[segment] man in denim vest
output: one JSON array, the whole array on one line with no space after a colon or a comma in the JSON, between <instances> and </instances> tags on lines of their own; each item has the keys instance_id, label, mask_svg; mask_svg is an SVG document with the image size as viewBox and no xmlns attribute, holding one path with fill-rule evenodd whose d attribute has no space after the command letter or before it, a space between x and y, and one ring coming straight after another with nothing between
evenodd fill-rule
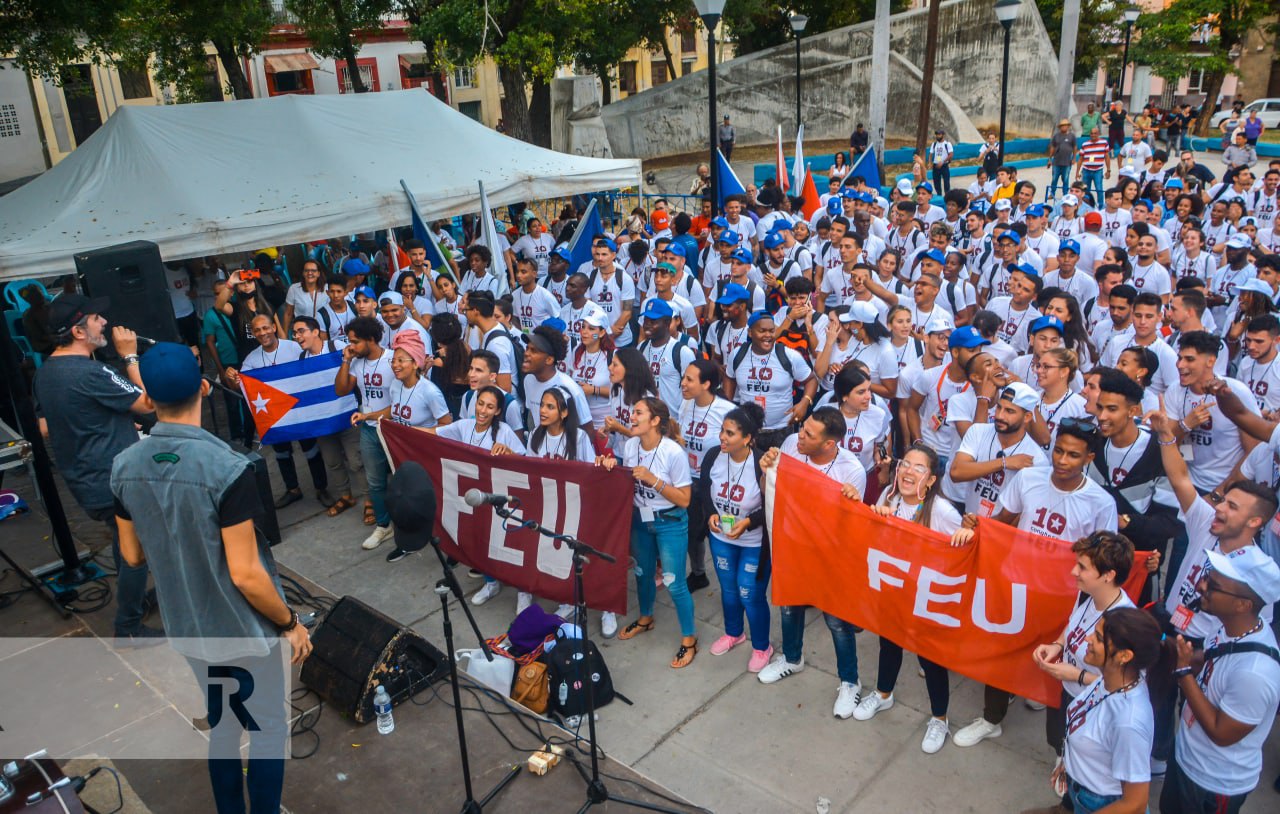
<instances>
[{"instance_id":1,"label":"man in denim vest","mask_svg":"<svg viewBox=\"0 0 1280 814\"><path fill-rule=\"evenodd\" d=\"M110 478L123 558L132 566L151 565L161 611L173 647L187 658L210 705L210 776L218 812L243 812L245 785L254 814L279 810L288 737L285 676L279 639L287 641L294 664L303 661L312 650L308 632L285 602L270 550L253 522L264 511L249 461L201 427L202 400L211 391L190 348L174 343L158 343L139 362L141 379L158 420L150 435L116 456ZM207 691L212 678L229 675L228 670L248 671L255 689L242 703L252 721L246 721L234 705L235 717L211 706L220 694ZM242 770L239 746L242 729L251 729L251 735L247 774Z\"/></svg>"}]
</instances>

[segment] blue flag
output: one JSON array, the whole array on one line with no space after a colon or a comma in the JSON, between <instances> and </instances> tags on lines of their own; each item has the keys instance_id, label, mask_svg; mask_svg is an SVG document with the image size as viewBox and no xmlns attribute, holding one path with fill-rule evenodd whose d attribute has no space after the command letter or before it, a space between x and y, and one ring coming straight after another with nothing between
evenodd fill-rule
<instances>
[{"instance_id":1,"label":"blue flag","mask_svg":"<svg viewBox=\"0 0 1280 814\"><path fill-rule=\"evenodd\" d=\"M717 212L723 212L726 198L732 195L741 195L746 193L746 189L734 172L721 151L717 148L718 175L717 200Z\"/></svg>"},{"instance_id":2,"label":"blue flag","mask_svg":"<svg viewBox=\"0 0 1280 814\"><path fill-rule=\"evenodd\" d=\"M573 273L584 263L589 263L592 259L591 251L594 236L604 232L597 206L597 199L593 197L590 202L580 221L568 246L570 255L569 272Z\"/></svg>"},{"instance_id":3,"label":"blue flag","mask_svg":"<svg viewBox=\"0 0 1280 814\"><path fill-rule=\"evenodd\" d=\"M452 277L451 269L436 238L429 230L421 216L416 200L405 181L401 179L401 185L411 206L412 228L415 239L420 240L426 248L427 261L432 269L448 271Z\"/></svg>"},{"instance_id":4,"label":"blue flag","mask_svg":"<svg viewBox=\"0 0 1280 814\"><path fill-rule=\"evenodd\" d=\"M877 190L877 194L881 187L881 179L880 170L874 146L868 146L855 163L843 181L842 186L849 185L852 179L861 178L869 186Z\"/></svg>"}]
</instances>

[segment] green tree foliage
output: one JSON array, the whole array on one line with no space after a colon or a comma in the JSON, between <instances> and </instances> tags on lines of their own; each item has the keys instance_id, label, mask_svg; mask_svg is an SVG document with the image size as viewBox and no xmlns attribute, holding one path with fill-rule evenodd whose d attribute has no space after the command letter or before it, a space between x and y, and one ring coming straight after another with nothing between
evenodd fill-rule
<instances>
[{"instance_id":1,"label":"green tree foliage","mask_svg":"<svg viewBox=\"0 0 1280 814\"><path fill-rule=\"evenodd\" d=\"M40 75L57 79L60 66L83 61L102 62L111 48L111 42L118 30L118 22L133 0L0 0L0 54L13 55L19 68Z\"/></svg>"},{"instance_id":2,"label":"green tree foliage","mask_svg":"<svg viewBox=\"0 0 1280 814\"><path fill-rule=\"evenodd\" d=\"M793 36L787 16L775 0L736 0L726 5L724 23L735 43L737 53L744 54L775 46L792 40ZM875 19L876 0L797 0L789 4L789 10L807 15L808 21L802 37ZM908 7L908 0L891 0L891 13L899 13Z\"/></svg>"},{"instance_id":3,"label":"green tree foliage","mask_svg":"<svg viewBox=\"0 0 1280 814\"><path fill-rule=\"evenodd\" d=\"M1122 41L1124 24L1122 14L1125 3L1111 0L1081 0L1080 22L1077 39L1074 81L1083 81L1093 77L1104 60L1119 53L1118 43ZM1055 50L1060 48L1064 0L1036 0L1041 19Z\"/></svg>"},{"instance_id":4,"label":"green tree foliage","mask_svg":"<svg viewBox=\"0 0 1280 814\"><path fill-rule=\"evenodd\" d=\"M356 66L356 55L365 35L379 30L383 24L383 18L393 10L393 0L287 0L286 7L297 19L299 25L311 42L310 50L320 56L345 61L348 67L348 75L354 92L363 93L368 91Z\"/></svg>"}]
</instances>

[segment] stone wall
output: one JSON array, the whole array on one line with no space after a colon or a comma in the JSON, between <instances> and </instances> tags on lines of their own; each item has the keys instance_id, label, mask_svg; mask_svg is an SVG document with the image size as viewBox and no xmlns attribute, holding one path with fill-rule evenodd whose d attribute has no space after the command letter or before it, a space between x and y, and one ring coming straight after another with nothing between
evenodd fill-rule
<instances>
[{"instance_id":1,"label":"stone wall","mask_svg":"<svg viewBox=\"0 0 1280 814\"><path fill-rule=\"evenodd\" d=\"M992 0L952 0L942 3L930 127L945 129L955 141L977 141L979 129L998 127L1003 32L994 16ZM847 138L855 122L867 120L873 21L804 38L801 45L802 111L807 138ZM644 158L703 149L708 140L706 71L700 71L601 108L601 114L614 156ZM717 113L731 115L741 145L773 142L780 123L787 141L794 137L795 45L786 44L728 61L717 68ZM1032 0L1024 0L1011 40L1007 129L1011 135L1044 135L1053 125L1057 58ZM887 131L890 137L914 138L926 35L927 9L894 15L890 24L891 50Z\"/></svg>"}]
</instances>

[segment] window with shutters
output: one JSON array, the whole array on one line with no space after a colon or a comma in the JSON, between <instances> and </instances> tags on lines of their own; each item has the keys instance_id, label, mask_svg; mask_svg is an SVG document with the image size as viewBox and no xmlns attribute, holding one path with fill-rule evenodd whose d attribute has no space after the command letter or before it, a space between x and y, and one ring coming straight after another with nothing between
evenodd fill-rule
<instances>
[{"instance_id":1,"label":"window with shutters","mask_svg":"<svg viewBox=\"0 0 1280 814\"><path fill-rule=\"evenodd\" d=\"M658 59L651 62L651 69L652 86L655 87L666 83L669 79L667 67L665 60Z\"/></svg>"},{"instance_id":2,"label":"window with shutters","mask_svg":"<svg viewBox=\"0 0 1280 814\"><path fill-rule=\"evenodd\" d=\"M623 61L619 67L619 86L621 91L629 95L637 92L637 61Z\"/></svg>"}]
</instances>

